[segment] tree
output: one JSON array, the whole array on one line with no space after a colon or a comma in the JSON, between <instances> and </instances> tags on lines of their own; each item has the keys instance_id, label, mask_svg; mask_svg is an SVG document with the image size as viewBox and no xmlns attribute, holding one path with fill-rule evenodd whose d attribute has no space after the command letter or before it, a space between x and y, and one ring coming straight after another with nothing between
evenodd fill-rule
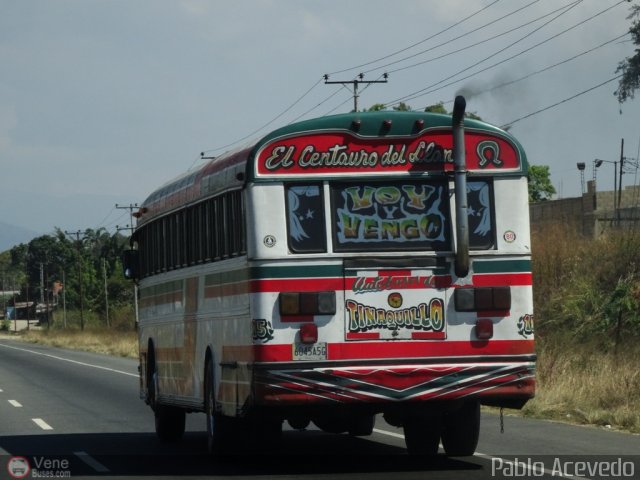
<instances>
[{"instance_id":1,"label":"tree","mask_svg":"<svg viewBox=\"0 0 640 480\"><path fill-rule=\"evenodd\" d=\"M529 201L533 203L549 200L556 192L556 191L550 180L550 175L549 166L543 165L530 165L528 171L527 179L528 178Z\"/></svg>"},{"instance_id":2,"label":"tree","mask_svg":"<svg viewBox=\"0 0 640 480\"><path fill-rule=\"evenodd\" d=\"M411 111L411 107L403 102L400 102L399 104L393 107L393 110L396 111Z\"/></svg>"},{"instance_id":3,"label":"tree","mask_svg":"<svg viewBox=\"0 0 640 480\"><path fill-rule=\"evenodd\" d=\"M376 111L380 111L385 110L385 104L381 103L377 103L373 105L366 111L368 111L372 112Z\"/></svg>"},{"instance_id":4,"label":"tree","mask_svg":"<svg viewBox=\"0 0 640 480\"><path fill-rule=\"evenodd\" d=\"M635 92L640 86L640 48L637 47L633 56L625 58L625 60L619 63L616 72L621 74L619 81L618 89L614 92L621 104L628 99L633 99ZM632 5L630 14L627 18L632 21L629 31L632 37L633 42L636 46L640 47L640 5Z\"/></svg>"},{"instance_id":5,"label":"tree","mask_svg":"<svg viewBox=\"0 0 640 480\"><path fill-rule=\"evenodd\" d=\"M443 114L447 114L449 113L445 107L444 106L443 102L439 102L439 103L432 105L428 106L425 108L425 112L438 113Z\"/></svg>"}]
</instances>

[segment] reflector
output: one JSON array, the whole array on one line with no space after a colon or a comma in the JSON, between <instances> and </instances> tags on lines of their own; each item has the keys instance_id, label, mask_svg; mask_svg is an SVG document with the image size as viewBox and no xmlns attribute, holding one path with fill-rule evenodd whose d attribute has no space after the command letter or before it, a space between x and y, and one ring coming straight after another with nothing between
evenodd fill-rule
<instances>
[{"instance_id":1,"label":"reflector","mask_svg":"<svg viewBox=\"0 0 640 480\"><path fill-rule=\"evenodd\" d=\"M491 319L478 319L476 323L475 329L476 337L480 340L487 340L493 337L493 323Z\"/></svg>"},{"instance_id":2,"label":"reflector","mask_svg":"<svg viewBox=\"0 0 640 480\"><path fill-rule=\"evenodd\" d=\"M300 338L301 342L305 344L309 344L316 343L318 339L318 329L316 324L312 323L305 323L300 328Z\"/></svg>"}]
</instances>

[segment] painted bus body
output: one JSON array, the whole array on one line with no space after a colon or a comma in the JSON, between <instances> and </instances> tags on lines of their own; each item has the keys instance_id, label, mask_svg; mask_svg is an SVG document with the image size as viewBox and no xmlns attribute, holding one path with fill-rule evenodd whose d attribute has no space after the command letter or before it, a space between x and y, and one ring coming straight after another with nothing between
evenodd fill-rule
<instances>
[{"instance_id":1,"label":"painted bus body","mask_svg":"<svg viewBox=\"0 0 640 480\"><path fill-rule=\"evenodd\" d=\"M348 419L382 413L390 423L401 426L431 414L451 415L466 402L521 408L535 393L532 286L526 157L519 143L506 132L477 121L466 120L465 137L469 241L469 271L459 278L455 272L456 227L451 122L450 116L412 112L379 112L338 115L302 122L277 130L252 145L223 155L159 188L144 202L132 241L139 251L140 326L140 396L153 403L189 411L206 411L207 374L211 376L214 414L220 417L257 418L265 416L304 425L309 419L328 431L353 431Z\"/></svg>"}]
</instances>

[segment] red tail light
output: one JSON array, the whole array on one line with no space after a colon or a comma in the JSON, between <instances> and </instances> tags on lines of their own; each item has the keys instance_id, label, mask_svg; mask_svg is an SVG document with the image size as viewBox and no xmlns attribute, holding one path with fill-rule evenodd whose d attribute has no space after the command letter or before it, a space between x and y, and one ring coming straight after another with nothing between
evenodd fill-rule
<instances>
[{"instance_id":1,"label":"red tail light","mask_svg":"<svg viewBox=\"0 0 640 480\"><path fill-rule=\"evenodd\" d=\"M491 319L478 319L476 323L475 329L476 337L480 340L487 340L493 338L493 323Z\"/></svg>"},{"instance_id":2,"label":"red tail light","mask_svg":"<svg viewBox=\"0 0 640 480\"><path fill-rule=\"evenodd\" d=\"M316 324L312 323L305 323L300 328L300 341L305 344L312 344L317 342L318 338L318 329Z\"/></svg>"}]
</instances>

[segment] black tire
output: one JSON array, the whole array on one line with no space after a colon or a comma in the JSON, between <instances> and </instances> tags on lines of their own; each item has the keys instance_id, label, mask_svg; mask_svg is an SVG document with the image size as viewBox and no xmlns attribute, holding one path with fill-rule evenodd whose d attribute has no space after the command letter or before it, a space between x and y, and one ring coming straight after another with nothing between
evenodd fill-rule
<instances>
[{"instance_id":1,"label":"black tire","mask_svg":"<svg viewBox=\"0 0 640 480\"><path fill-rule=\"evenodd\" d=\"M210 455L216 456L230 453L232 449L229 432L231 419L225 417L216 411L215 398L215 388L213 362L208 358L205 369L205 406L207 433L207 449Z\"/></svg>"},{"instance_id":2,"label":"black tire","mask_svg":"<svg viewBox=\"0 0 640 480\"><path fill-rule=\"evenodd\" d=\"M408 454L414 456L420 456L424 457L437 455L438 451L442 426L442 417L439 415L436 416L408 418L403 425L406 446Z\"/></svg>"},{"instance_id":3,"label":"black tire","mask_svg":"<svg viewBox=\"0 0 640 480\"><path fill-rule=\"evenodd\" d=\"M474 454L479 439L480 421L480 406L479 402L474 401L465 403L459 410L447 414L444 419L444 428L442 434L442 443L445 451L448 456L470 456Z\"/></svg>"},{"instance_id":4,"label":"black tire","mask_svg":"<svg viewBox=\"0 0 640 480\"><path fill-rule=\"evenodd\" d=\"M155 362L155 358L152 347L151 345L149 348L149 356L147 364L146 377L147 398L146 399L147 404L153 409L155 410L156 406L157 392L157 374Z\"/></svg>"},{"instance_id":5,"label":"black tire","mask_svg":"<svg viewBox=\"0 0 640 480\"><path fill-rule=\"evenodd\" d=\"M350 423L348 431L349 435L354 436L368 436L372 434L374 426L375 420L375 415L368 415L355 415Z\"/></svg>"},{"instance_id":6,"label":"black tire","mask_svg":"<svg viewBox=\"0 0 640 480\"><path fill-rule=\"evenodd\" d=\"M156 405L154 412L155 416L155 427L158 438L163 442L174 442L179 440L183 437L185 429L185 421L186 415L185 411L179 408L165 405Z\"/></svg>"}]
</instances>

